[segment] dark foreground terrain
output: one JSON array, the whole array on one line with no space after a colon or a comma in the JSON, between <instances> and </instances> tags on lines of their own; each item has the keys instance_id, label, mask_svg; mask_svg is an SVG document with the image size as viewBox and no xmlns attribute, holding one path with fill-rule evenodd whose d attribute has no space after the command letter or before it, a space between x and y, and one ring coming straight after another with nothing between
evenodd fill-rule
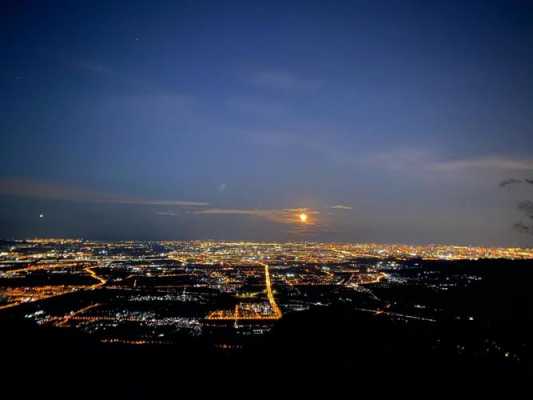
<instances>
[{"instance_id":1,"label":"dark foreground terrain","mask_svg":"<svg viewBox=\"0 0 533 400\"><path fill-rule=\"evenodd\" d=\"M418 288L405 285L400 288L375 287L375 292L381 297L393 296L399 304L415 301L447 308L436 322L398 319L354 309L353 305L337 304L285 315L268 334L244 340L240 349L220 349L218 337L185 337L176 345L138 346L103 344L80 332L50 327L38 327L29 321L16 318L3 318L0 349L2 390L26 398L35 395L57 398L179 398L187 392L202 396L208 393L252 396L267 391L281 395L287 390L306 392L318 390L354 395L369 390L376 394L405 392L415 394L451 390L462 392L465 386L476 392L495 386L510 392L531 381L533 377L532 351L533 269L528 262L486 261L453 263L426 263L425 269L457 274L476 274L484 278L477 284L464 289L456 288L438 296L427 295ZM457 318L458 313L475 318Z\"/></svg>"}]
</instances>

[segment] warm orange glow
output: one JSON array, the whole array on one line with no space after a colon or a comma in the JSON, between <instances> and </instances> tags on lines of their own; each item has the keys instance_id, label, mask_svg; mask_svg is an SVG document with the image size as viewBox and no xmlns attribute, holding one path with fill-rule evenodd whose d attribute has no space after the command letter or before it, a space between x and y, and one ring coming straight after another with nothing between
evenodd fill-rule
<instances>
[{"instance_id":1,"label":"warm orange glow","mask_svg":"<svg viewBox=\"0 0 533 400\"><path fill-rule=\"evenodd\" d=\"M258 261L258 264L264 267L265 283L267 298L271 308L271 314L260 314L252 310L246 309L246 305L242 303L235 305L234 311L220 310L211 312L206 319L215 320L277 320L281 318L282 314L281 310L277 304L273 294L271 280L269 270L269 265Z\"/></svg>"},{"instance_id":2,"label":"warm orange glow","mask_svg":"<svg viewBox=\"0 0 533 400\"><path fill-rule=\"evenodd\" d=\"M303 213L302 212L299 216L299 218L302 223L306 223L308 218L307 214Z\"/></svg>"}]
</instances>

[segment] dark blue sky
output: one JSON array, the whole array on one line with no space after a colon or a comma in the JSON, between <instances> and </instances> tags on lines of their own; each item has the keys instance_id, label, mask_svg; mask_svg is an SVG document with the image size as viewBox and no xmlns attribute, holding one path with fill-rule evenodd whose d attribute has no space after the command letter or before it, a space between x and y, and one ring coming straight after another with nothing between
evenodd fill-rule
<instances>
[{"instance_id":1,"label":"dark blue sky","mask_svg":"<svg viewBox=\"0 0 533 400\"><path fill-rule=\"evenodd\" d=\"M532 238L512 229L522 217L515 204L533 194L533 187L527 183L498 187L503 178L533 178L533 4L529 1L406 1L186 2L12 1L3 6L0 27L0 237L71 236L104 239L297 239L396 242L438 242L498 245L531 245ZM311 217L308 226L297 225L292 218L305 208Z\"/></svg>"}]
</instances>

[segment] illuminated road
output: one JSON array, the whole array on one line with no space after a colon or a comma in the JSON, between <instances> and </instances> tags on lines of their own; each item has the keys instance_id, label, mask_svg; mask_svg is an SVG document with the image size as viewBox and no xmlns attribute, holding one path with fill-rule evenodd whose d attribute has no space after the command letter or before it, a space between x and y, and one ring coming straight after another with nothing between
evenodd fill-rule
<instances>
[{"instance_id":1,"label":"illuminated road","mask_svg":"<svg viewBox=\"0 0 533 400\"><path fill-rule=\"evenodd\" d=\"M407 319L416 320L435 323L437 322L437 320L430 318L411 315L382 310L384 309L369 309L365 308L355 307L354 309L358 311L366 312L371 313L377 315L386 315L392 317Z\"/></svg>"},{"instance_id":2,"label":"illuminated road","mask_svg":"<svg viewBox=\"0 0 533 400\"><path fill-rule=\"evenodd\" d=\"M35 293L35 297L28 301L18 301L0 306L0 310L12 308L24 304L32 303L64 295L82 290L94 290L106 284L107 280L96 273L93 269L95 267L87 267L83 269L93 278L99 282L89 286L73 286L66 288L57 285L57 293L52 290L46 291L45 288L56 288L52 286L48 286L44 288L36 288L41 289L40 292L45 294L39 294L39 290ZM32 271L41 269L54 268L58 266L45 266L39 265L17 270L9 271L9 273L13 273L24 272L30 270ZM51 295L50 292L54 292ZM60 290L62 288L65 290Z\"/></svg>"},{"instance_id":3,"label":"illuminated road","mask_svg":"<svg viewBox=\"0 0 533 400\"><path fill-rule=\"evenodd\" d=\"M374 279L367 281L366 281L359 283L363 285L379 283L387 278L387 275L384 273L380 272L380 273L376 275Z\"/></svg>"},{"instance_id":4,"label":"illuminated road","mask_svg":"<svg viewBox=\"0 0 533 400\"><path fill-rule=\"evenodd\" d=\"M57 323L56 326L61 327L67 326L67 323L73 318L77 317L81 314L91 309L98 307L101 304L94 304L89 306L88 306L76 311L66 315L61 321L62 322Z\"/></svg>"},{"instance_id":5,"label":"illuminated road","mask_svg":"<svg viewBox=\"0 0 533 400\"><path fill-rule=\"evenodd\" d=\"M89 273L90 276L94 279L98 280L100 282L98 283L93 285L88 288L93 289L95 289L107 283L107 280L97 275L91 267L88 267L84 269L84 270Z\"/></svg>"},{"instance_id":6,"label":"illuminated road","mask_svg":"<svg viewBox=\"0 0 533 400\"><path fill-rule=\"evenodd\" d=\"M265 274L265 282L267 293L268 300L273 311L274 316L275 318L273 319L279 319L282 317L282 313L275 300L272 290L271 286L271 282L269 270L269 266L267 264L261 263L259 264L264 266Z\"/></svg>"},{"instance_id":7,"label":"illuminated road","mask_svg":"<svg viewBox=\"0 0 533 400\"><path fill-rule=\"evenodd\" d=\"M23 297L25 299L17 301L0 306L0 310L12 308L24 304L33 303L39 301L51 298L56 297L77 291L83 289L83 287L77 286L72 286L66 289L62 286L44 286L42 287L37 287L33 293L28 293L27 290L23 289L24 290L19 297Z\"/></svg>"},{"instance_id":8,"label":"illuminated road","mask_svg":"<svg viewBox=\"0 0 533 400\"><path fill-rule=\"evenodd\" d=\"M234 312L216 311L210 313L207 318L211 320L230 320L234 321L243 320L279 320L282 316L282 312L277 304L273 294L269 268L268 264L258 262L259 265L264 267L265 280L265 284L267 297L272 313L268 315L264 315L257 313L253 315L243 314L239 312L239 305L236 305Z\"/></svg>"}]
</instances>

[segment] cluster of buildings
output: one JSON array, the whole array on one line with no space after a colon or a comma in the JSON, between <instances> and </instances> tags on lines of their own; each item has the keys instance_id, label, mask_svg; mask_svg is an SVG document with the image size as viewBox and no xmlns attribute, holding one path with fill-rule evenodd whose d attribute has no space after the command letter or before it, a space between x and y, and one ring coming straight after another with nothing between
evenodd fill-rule
<instances>
[{"instance_id":1,"label":"cluster of buildings","mask_svg":"<svg viewBox=\"0 0 533 400\"><path fill-rule=\"evenodd\" d=\"M18 313L42 325L78 329L95 336L105 343L170 343L182 334L198 335L229 330L237 336L262 334L286 314L338 303L350 304L360 310L390 317L433 321L438 310L423 304L405 305L384 300L375 289L412 285L442 291L473 284L480 278L474 275L446 276L424 269L423 264L434 260L533 259L533 249L464 247L440 245L416 246L370 244L221 242L217 241L107 242L55 239L36 239L0 243L0 313Z\"/></svg>"}]
</instances>

